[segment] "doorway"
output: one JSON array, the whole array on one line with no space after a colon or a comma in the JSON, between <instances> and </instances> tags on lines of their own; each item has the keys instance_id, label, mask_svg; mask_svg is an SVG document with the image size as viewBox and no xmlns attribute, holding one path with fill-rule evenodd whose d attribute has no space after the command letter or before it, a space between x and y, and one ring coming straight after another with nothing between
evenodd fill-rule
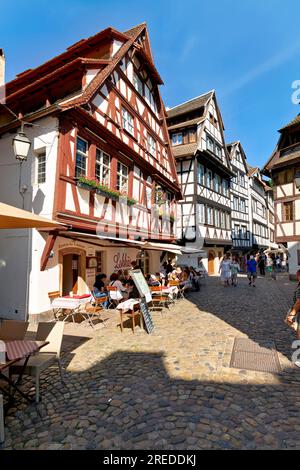
<instances>
[{"instance_id":1,"label":"doorway","mask_svg":"<svg viewBox=\"0 0 300 470\"><path fill-rule=\"evenodd\" d=\"M208 257L208 274L211 275L215 274L215 269L214 265L215 257L215 253L211 251L210 250Z\"/></svg>"},{"instance_id":2,"label":"doorway","mask_svg":"<svg viewBox=\"0 0 300 470\"><path fill-rule=\"evenodd\" d=\"M80 256L77 254L66 254L63 258L63 295L68 295L71 291L75 294L79 293L78 292L78 279L80 275Z\"/></svg>"},{"instance_id":3,"label":"doorway","mask_svg":"<svg viewBox=\"0 0 300 470\"><path fill-rule=\"evenodd\" d=\"M63 295L69 295L71 291L76 295L80 295L86 292L86 284L85 280L86 276L86 255L85 251L75 248L66 248L68 249L61 250L59 255L60 271L60 290Z\"/></svg>"}]
</instances>

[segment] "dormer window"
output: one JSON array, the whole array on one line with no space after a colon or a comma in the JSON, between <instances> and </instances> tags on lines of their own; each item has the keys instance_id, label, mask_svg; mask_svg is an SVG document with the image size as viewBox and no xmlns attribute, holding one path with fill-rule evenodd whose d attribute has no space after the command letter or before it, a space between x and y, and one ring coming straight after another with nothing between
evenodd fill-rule
<instances>
[{"instance_id":1,"label":"dormer window","mask_svg":"<svg viewBox=\"0 0 300 470\"><path fill-rule=\"evenodd\" d=\"M180 133L176 133L172 135L172 145L174 146L181 145L183 142L183 135L181 131Z\"/></svg>"},{"instance_id":2,"label":"dormer window","mask_svg":"<svg viewBox=\"0 0 300 470\"><path fill-rule=\"evenodd\" d=\"M137 72L134 72L133 77L133 84L136 90L145 100L150 107L154 112L157 112L157 108L154 95L152 83L145 70L144 70L138 74Z\"/></svg>"}]
</instances>

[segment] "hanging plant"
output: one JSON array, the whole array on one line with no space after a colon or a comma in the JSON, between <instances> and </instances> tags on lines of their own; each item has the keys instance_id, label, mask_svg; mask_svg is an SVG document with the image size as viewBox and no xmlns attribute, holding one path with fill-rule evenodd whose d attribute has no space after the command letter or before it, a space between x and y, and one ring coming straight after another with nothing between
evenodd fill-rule
<instances>
[{"instance_id":1,"label":"hanging plant","mask_svg":"<svg viewBox=\"0 0 300 470\"><path fill-rule=\"evenodd\" d=\"M127 196L124 192L122 193L98 182L99 181L89 179L82 176L77 179L77 186L91 191L95 190L97 194L105 196L110 198L114 200L118 200L122 197L128 205L131 206L137 204L137 201L133 198Z\"/></svg>"}]
</instances>

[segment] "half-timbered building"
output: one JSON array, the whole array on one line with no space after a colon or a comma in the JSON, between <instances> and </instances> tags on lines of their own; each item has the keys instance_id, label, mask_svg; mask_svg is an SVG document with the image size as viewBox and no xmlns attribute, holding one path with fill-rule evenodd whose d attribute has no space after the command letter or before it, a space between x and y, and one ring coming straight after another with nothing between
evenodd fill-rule
<instances>
[{"instance_id":1,"label":"half-timbered building","mask_svg":"<svg viewBox=\"0 0 300 470\"><path fill-rule=\"evenodd\" d=\"M270 248L269 228L268 217L268 211L266 187L266 183L263 181L261 173L258 167L252 167L248 164L249 190L249 209L250 223L252 234L252 246L253 250Z\"/></svg>"},{"instance_id":2,"label":"half-timbered building","mask_svg":"<svg viewBox=\"0 0 300 470\"><path fill-rule=\"evenodd\" d=\"M0 271L1 315L10 318L24 318L27 312L34 314L49 311L49 291L84 293L91 287L98 272L111 273L120 269L130 268L131 261L137 259L146 272L158 271L162 252L169 250L177 252L172 243L176 240L175 228L176 202L181 195L166 123L166 114L159 90L162 80L154 64L146 25L144 23L125 32L107 28L94 36L77 42L60 55L36 68L27 70L6 85L6 105L0 108L0 200L57 220L64 225L56 230L41 232L35 230L0 233L1 266ZM27 162L19 163L13 158L12 139L20 126L20 120L24 123L26 133L32 144Z\"/></svg>"},{"instance_id":3,"label":"half-timbered building","mask_svg":"<svg viewBox=\"0 0 300 470\"><path fill-rule=\"evenodd\" d=\"M234 176L231 180L231 207L232 211L231 215L232 227L232 253L241 258L246 252L247 254L252 246L252 240L249 211L249 181L246 156L241 143L238 141L227 145L227 148Z\"/></svg>"},{"instance_id":4,"label":"half-timbered building","mask_svg":"<svg viewBox=\"0 0 300 470\"><path fill-rule=\"evenodd\" d=\"M280 136L275 149L269 160L262 171L267 175L271 177L273 183L275 207L275 240L278 244L282 244L288 249L289 259L288 258L290 278L295 278L297 270L300 268L300 196L298 179L300 168L300 115L297 115L291 122L279 130Z\"/></svg>"},{"instance_id":5,"label":"half-timbered building","mask_svg":"<svg viewBox=\"0 0 300 470\"><path fill-rule=\"evenodd\" d=\"M209 273L213 274L218 272L220 260L226 251L231 248L231 218L230 179L233 175L229 158L224 140L224 126L214 90L200 96L168 110L168 125L173 151L177 165L177 172L184 200L179 204L177 222L177 235L182 244L195 250L203 250L201 256ZM185 255L180 258L182 264L197 265L199 255Z\"/></svg>"}]
</instances>

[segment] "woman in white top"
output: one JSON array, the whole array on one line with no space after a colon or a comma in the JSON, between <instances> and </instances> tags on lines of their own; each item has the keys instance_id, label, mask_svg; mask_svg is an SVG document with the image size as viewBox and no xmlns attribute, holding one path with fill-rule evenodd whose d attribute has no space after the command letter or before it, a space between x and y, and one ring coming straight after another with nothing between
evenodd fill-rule
<instances>
[{"instance_id":1,"label":"woman in white top","mask_svg":"<svg viewBox=\"0 0 300 470\"><path fill-rule=\"evenodd\" d=\"M109 285L117 288L117 296L116 294L117 300L124 300L128 299L129 293L127 288L123 286L122 282L118 279L118 275L115 273L113 273L110 277L110 283Z\"/></svg>"},{"instance_id":2,"label":"woman in white top","mask_svg":"<svg viewBox=\"0 0 300 470\"><path fill-rule=\"evenodd\" d=\"M229 281L231 278L231 271L230 266L231 268L231 263L229 255L225 255L223 259L220 264L219 272L221 273L221 281L224 282L224 287L230 286L229 285Z\"/></svg>"}]
</instances>

